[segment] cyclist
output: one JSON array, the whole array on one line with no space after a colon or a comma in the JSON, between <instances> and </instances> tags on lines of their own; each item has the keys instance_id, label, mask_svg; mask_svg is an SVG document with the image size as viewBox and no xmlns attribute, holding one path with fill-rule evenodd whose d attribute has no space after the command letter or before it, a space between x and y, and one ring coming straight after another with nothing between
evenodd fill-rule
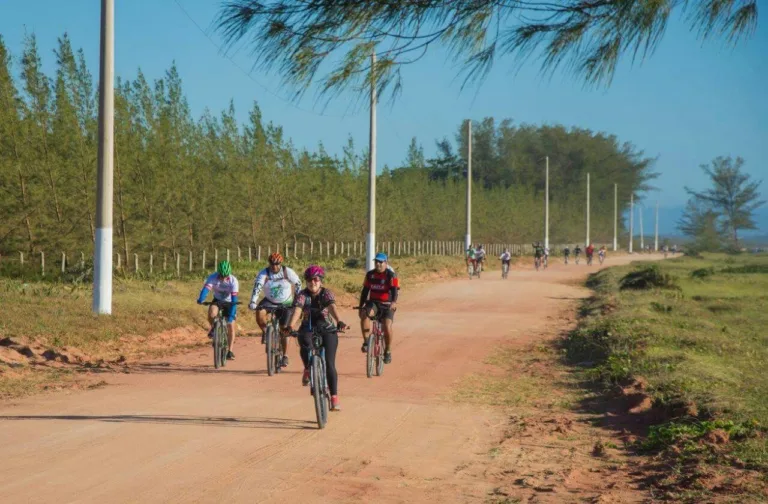
<instances>
[{"instance_id":1,"label":"cyclist","mask_svg":"<svg viewBox=\"0 0 768 504\"><path fill-rule=\"evenodd\" d=\"M256 310L256 321L262 332L262 343L264 343L263 337L266 333L267 315L267 310L276 310L283 307L280 325L284 329L290 318L294 297L302 288L301 280L294 270L282 264L284 259L280 252L274 252L268 258L269 266L260 271L257 275L254 284L249 309ZM284 356L281 365L286 368L289 363L287 352L287 336L281 332L280 339L281 348ZM264 289L264 298L257 304L258 296Z\"/></svg>"},{"instance_id":2,"label":"cyclist","mask_svg":"<svg viewBox=\"0 0 768 504\"><path fill-rule=\"evenodd\" d=\"M511 255L508 249L509 248L504 248L504 252L500 255L499 259L501 260L502 266L502 275L504 271L504 266L506 265L508 271L510 266L511 260Z\"/></svg>"},{"instance_id":3,"label":"cyclist","mask_svg":"<svg viewBox=\"0 0 768 504\"><path fill-rule=\"evenodd\" d=\"M550 254L550 248L547 246L545 246L543 250L544 253L543 258L543 264L545 268L548 266L548 258Z\"/></svg>"},{"instance_id":4,"label":"cyclist","mask_svg":"<svg viewBox=\"0 0 768 504\"><path fill-rule=\"evenodd\" d=\"M537 261L538 259L539 264L544 254L544 248L541 243L542 242L536 242L532 244L533 246L533 250L535 261Z\"/></svg>"},{"instance_id":5,"label":"cyclist","mask_svg":"<svg viewBox=\"0 0 768 504\"><path fill-rule=\"evenodd\" d=\"M476 266L480 268L479 272L483 270L486 256L486 253L484 249L482 244L479 244L477 249L475 252Z\"/></svg>"},{"instance_id":6,"label":"cyclist","mask_svg":"<svg viewBox=\"0 0 768 504\"><path fill-rule=\"evenodd\" d=\"M385 347L384 362L387 364L391 363L391 351L393 335L393 323L395 312L397 308L396 304L400 287L398 278L395 272L388 264L388 256L381 251L374 257L374 268L366 273L359 303L361 307L359 314L361 322L361 330L363 339L362 352L366 353L368 349L367 344L367 339L371 329L371 324L369 316L374 309L378 319L383 322L383 330L385 338Z\"/></svg>"},{"instance_id":7,"label":"cyclist","mask_svg":"<svg viewBox=\"0 0 768 504\"><path fill-rule=\"evenodd\" d=\"M344 331L348 326L340 320L336 306L334 293L322 286L325 273L322 267L315 265L311 265L304 271L304 278L307 283L307 287L298 293L294 301L294 309L289 324L289 328L294 331L298 331L301 358L304 365L304 371L302 377L302 385L307 386L310 380L309 357L312 345L313 330L317 329L318 333L322 338L322 345L325 350L327 380L331 395L331 409L337 411L341 410L338 395L338 375L335 361L338 344L338 331Z\"/></svg>"},{"instance_id":8,"label":"cyclist","mask_svg":"<svg viewBox=\"0 0 768 504\"><path fill-rule=\"evenodd\" d=\"M477 267L476 252L476 250L472 244L470 244L470 245L466 252L466 262L468 266L471 263L473 267L473 271L475 271Z\"/></svg>"},{"instance_id":9,"label":"cyclist","mask_svg":"<svg viewBox=\"0 0 768 504\"><path fill-rule=\"evenodd\" d=\"M239 291L239 283L236 277L232 274L232 270L230 262L225 260L220 262L217 267L217 271L207 277L197 300L197 304L202 304L205 300L210 292L213 292L213 296L215 300L223 302L231 302L231 306L222 308L227 321L228 345L228 352L226 358L233 361L235 357L232 351L233 345L235 340L236 328L235 324L237 303ZM213 339L214 321L218 314L219 307L213 303L208 310L208 319L211 326L208 337Z\"/></svg>"},{"instance_id":10,"label":"cyclist","mask_svg":"<svg viewBox=\"0 0 768 504\"><path fill-rule=\"evenodd\" d=\"M602 245L598 251L598 253L600 264L601 264L604 262L606 253L606 248L604 244L603 247Z\"/></svg>"},{"instance_id":11,"label":"cyclist","mask_svg":"<svg viewBox=\"0 0 768 504\"><path fill-rule=\"evenodd\" d=\"M593 256L594 252L594 246L590 243L586 246L585 252L586 256L588 265L591 265L592 263Z\"/></svg>"},{"instance_id":12,"label":"cyclist","mask_svg":"<svg viewBox=\"0 0 768 504\"><path fill-rule=\"evenodd\" d=\"M565 264L568 264L569 259L571 251L568 245L566 245L563 251Z\"/></svg>"},{"instance_id":13,"label":"cyclist","mask_svg":"<svg viewBox=\"0 0 768 504\"><path fill-rule=\"evenodd\" d=\"M579 244L576 244L575 248L574 249L574 253L576 262L578 263L579 258L582 252L582 250Z\"/></svg>"}]
</instances>

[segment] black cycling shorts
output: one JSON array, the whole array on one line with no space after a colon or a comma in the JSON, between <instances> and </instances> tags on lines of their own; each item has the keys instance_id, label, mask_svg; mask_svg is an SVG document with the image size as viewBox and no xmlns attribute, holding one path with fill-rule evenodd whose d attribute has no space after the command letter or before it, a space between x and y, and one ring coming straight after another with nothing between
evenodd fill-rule
<instances>
[{"instance_id":1,"label":"black cycling shorts","mask_svg":"<svg viewBox=\"0 0 768 504\"><path fill-rule=\"evenodd\" d=\"M280 325L283 327L287 326L290 320L293 310L292 306L287 306L276 304L270 301L266 298L264 298L257 304L257 310L261 309L270 311L276 313L280 316Z\"/></svg>"},{"instance_id":2,"label":"black cycling shorts","mask_svg":"<svg viewBox=\"0 0 768 504\"><path fill-rule=\"evenodd\" d=\"M365 309L366 313L370 312L371 307L376 306L376 319L380 321L387 319L393 321L394 319L395 311L391 309L389 304L370 300L365 303Z\"/></svg>"}]
</instances>

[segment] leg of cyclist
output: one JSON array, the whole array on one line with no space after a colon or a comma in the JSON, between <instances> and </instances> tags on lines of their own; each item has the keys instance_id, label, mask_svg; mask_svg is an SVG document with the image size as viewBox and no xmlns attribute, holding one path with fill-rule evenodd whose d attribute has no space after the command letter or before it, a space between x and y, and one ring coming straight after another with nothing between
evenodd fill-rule
<instances>
[{"instance_id":1,"label":"leg of cyclist","mask_svg":"<svg viewBox=\"0 0 768 504\"><path fill-rule=\"evenodd\" d=\"M310 378L309 367L309 357L311 345L312 331L308 331L303 327L298 330L300 332L298 341L300 346L300 356L303 364L304 370L302 378L302 385L307 386L309 383Z\"/></svg>"},{"instance_id":2,"label":"leg of cyclist","mask_svg":"<svg viewBox=\"0 0 768 504\"><path fill-rule=\"evenodd\" d=\"M232 322L228 322L227 326L228 334L228 351L227 358L234 361L234 355L232 351L233 346L235 341L236 329L236 324L234 320Z\"/></svg>"},{"instance_id":3,"label":"leg of cyclist","mask_svg":"<svg viewBox=\"0 0 768 504\"><path fill-rule=\"evenodd\" d=\"M370 312L370 303L366 303L363 309L360 309L359 314L360 319L361 323L361 332L363 341L361 349L363 353L367 353L367 345L368 337L370 333L371 329L371 322L368 317L368 313Z\"/></svg>"},{"instance_id":4,"label":"leg of cyclist","mask_svg":"<svg viewBox=\"0 0 768 504\"><path fill-rule=\"evenodd\" d=\"M267 312L264 308L258 307L256 311L256 320L258 325L262 332L262 345L264 342L264 337L266 332L267 316Z\"/></svg>"},{"instance_id":5,"label":"leg of cyclist","mask_svg":"<svg viewBox=\"0 0 768 504\"><path fill-rule=\"evenodd\" d=\"M289 363L289 359L287 354L288 344L288 336L284 331L280 331L280 342L281 350L283 354L282 365L283 367L287 367ZM280 321L280 328L286 328L289 320L291 319L293 309L291 308L285 310L285 314Z\"/></svg>"},{"instance_id":6,"label":"leg of cyclist","mask_svg":"<svg viewBox=\"0 0 768 504\"><path fill-rule=\"evenodd\" d=\"M323 345L325 349L326 366L326 370L328 385L332 399L332 409L337 411L341 409L338 402L338 377L335 360L338 346L338 333L334 331L323 332Z\"/></svg>"},{"instance_id":7,"label":"leg of cyclist","mask_svg":"<svg viewBox=\"0 0 768 504\"><path fill-rule=\"evenodd\" d=\"M387 310L387 314L382 322L384 336L385 342L385 351L384 362L387 364L391 363L391 352L393 337L393 320L394 314L391 310Z\"/></svg>"},{"instance_id":8,"label":"leg of cyclist","mask_svg":"<svg viewBox=\"0 0 768 504\"><path fill-rule=\"evenodd\" d=\"M218 314L218 307L213 304L208 306L208 320L210 324L210 329L208 334L209 338L213 338L213 329L214 321Z\"/></svg>"}]
</instances>

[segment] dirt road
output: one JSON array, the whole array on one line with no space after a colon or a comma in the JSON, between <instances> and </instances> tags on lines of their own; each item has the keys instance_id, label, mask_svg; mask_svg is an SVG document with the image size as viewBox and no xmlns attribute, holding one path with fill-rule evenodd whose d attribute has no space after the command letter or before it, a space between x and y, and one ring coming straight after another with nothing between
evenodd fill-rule
<instances>
[{"instance_id":1,"label":"dirt road","mask_svg":"<svg viewBox=\"0 0 768 504\"><path fill-rule=\"evenodd\" d=\"M462 405L451 399L452 388L465 375L485 369L484 359L500 341L527 341L543 332L563 329L547 317L573 306L573 300L589 293L575 282L598 267L553 264L547 271L513 270L505 282L489 271L480 281L463 279L409 289L407 278L398 312L393 360L381 378L366 379L358 330L341 340L337 362L343 411L331 414L326 430L317 430L309 390L300 386L300 363L295 346L290 349L291 364L287 372L275 377L266 376L263 350L257 338L240 338L236 348L237 360L219 372L212 371L208 349L169 359L132 366L127 374L104 373L107 386L92 390L53 394L0 404L0 494L2 502L424 502L485 502L493 485L476 472L467 475L461 468L482 463L505 423L504 412L493 408ZM344 309L344 320L357 326L355 314ZM628 258L611 258L607 265L628 262Z\"/></svg>"}]
</instances>

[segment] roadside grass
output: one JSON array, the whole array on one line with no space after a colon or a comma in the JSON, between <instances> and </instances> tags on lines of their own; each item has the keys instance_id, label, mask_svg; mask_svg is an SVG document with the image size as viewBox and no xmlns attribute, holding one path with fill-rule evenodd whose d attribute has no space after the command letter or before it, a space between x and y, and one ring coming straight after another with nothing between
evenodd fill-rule
<instances>
[{"instance_id":1,"label":"roadside grass","mask_svg":"<svg viewBox=\"0 0 768 504\"><path fill-rule=\"evenodd\" d=\"M563 342L568 361L589 367L585 376L610 388L619 388L639 377L645 382L644 391L652 399L654 408L665 413L666 422L652 428L640 447L648 451L677 447L675 452L687 457L707 454L707 460L737 460L736 464L768 474L768 448L765 437L768 417L768 255L745 255L706 254L701 258L682 257L654 264L642 263L607 269L591 276L587 284L596 291L596 296L583 304L581 324ZM632 274L666 278L660 284L634 289L620 287ZM715 431L726 438L716 452L702 448Z\"/></svg>"}]
</instances>

